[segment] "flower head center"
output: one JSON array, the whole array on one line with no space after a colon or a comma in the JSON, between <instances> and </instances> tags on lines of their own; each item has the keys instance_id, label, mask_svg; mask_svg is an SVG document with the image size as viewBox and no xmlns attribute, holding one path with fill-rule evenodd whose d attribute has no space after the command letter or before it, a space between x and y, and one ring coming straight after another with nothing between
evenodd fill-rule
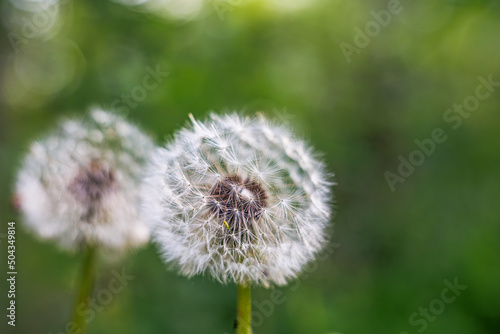
<instances>
[{"instance_id":1,"label":"flower head center","mask_svg":"<svg viewBox=\"0 0 500 334\"><path fill-rule=\"evenodd\" d=\"M83 204L86 210L85 220L90 220L97 212L101 208L103 196L113 190L116 182L115 173L110 168L103 166L99 161L92 161L89 166L80 170L69 186L69 190L76 200Z\"/></svg>"},{"instance_id":2,"label":"flower head center","mask_svg":"<svg viewBox=\"0 0 500 334\"><path fill-rule=\"evenodd\" d=\"M209 202L210 209L221 221L221 223L226 222L229 230L234 231L247 229L262 216L263 211L266 206L267 194L260 184L248 177L245 179L238 175L234 175L218 181L212 187L210 191Z\"/></svg>"}]
</instances>

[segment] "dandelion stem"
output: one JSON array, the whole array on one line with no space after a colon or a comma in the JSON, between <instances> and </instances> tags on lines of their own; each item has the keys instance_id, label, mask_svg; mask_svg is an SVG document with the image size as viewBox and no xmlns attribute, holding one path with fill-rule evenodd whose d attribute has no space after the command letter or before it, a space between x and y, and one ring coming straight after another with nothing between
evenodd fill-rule
<instances>
[{"instance_id":1,"label":"dandelion stem","mask_svg":"<svg viewBox=\"0 0 500 334\"><path fill-rule=\"evenodd\" d=\"M238 297L237 308L236 334L252 334L251 325L251 289L250 285L238 285L237 292Z\"/></svg>"},{"instance_id":2,"label":"dandelion stem","mask_svg":"<svg viewBox=\"0 0 500 334\"><path fill-rule=\"evenodd\" d=\"M86 316L89 305L88 299L93 287L95 275L95 260L97 251L95 247L90 246L86 251L82 272L80 284L78 288L78 293L73 315L72 331L71 334L83 334L86 326Z\"/></svg>"}]
</instances>

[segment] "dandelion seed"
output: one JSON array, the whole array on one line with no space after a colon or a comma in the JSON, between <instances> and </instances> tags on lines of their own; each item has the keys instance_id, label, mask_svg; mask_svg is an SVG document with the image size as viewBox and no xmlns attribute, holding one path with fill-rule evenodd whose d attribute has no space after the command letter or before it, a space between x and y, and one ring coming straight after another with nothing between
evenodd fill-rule
<instances>
[{"instance_id":1,"label":"dandelion seed","mask_svg":"<svg viewBox=\"0 0 500 334\"><path fill-rule=\"evenodd\" d=\"M192 125L179 131L172 141L153 155L142 188L143 209L144 215L154 228L153 235L161 250L166 261L177 266L183 275L209 274L222 282L234 282L238 284L238 316L235 323L237 334L251 334L251 283L267 286L272 284L281 285L294 278L324 245L327 239L325 230L330 217L330 186L323 165L303 142L294 138L285 127L273 125L262 117L257 119L242 117L236 114L220 116L212 114L209 120L202 122L196 121L191 115ZM193 208L187 212L186 207Z\"/></svg>"},{"instance_id":2,"label":"dandelion seed","mask_svg":"<svg viewBox=\"0 0 500 334\"><path fill-rule=\"evenodd\" d=\"M34 143L24 160L17 177L16 188L16 207L23 213L25 225L42 239L53 240L65 248L83 250L85 255L81 281L78 289L72 323L75 332L84 333L87 321L85 316L88 310L92 284L94 279L96 257L99 249L119 251L143 244L149 240L149 229L139 216L138 187L144 163L154 148L152 141L137 128L129 124L118 115L95 108L86 119L62 121L53 133L44 139Z\"/></svg>"},{"instance_id":3,"label":"dandelion seed","mask_svg":"<svg viewBox=\"0 0 500 334\"><path fill-rule=\"evenodd\" d=\"M249 118L231 114L220 116L213 113L207 121L201 122L192 118L192 125L180 130L166 147L156 151L149 165L142 191L144 216L154 227L153 238L158 243L166 261L177 266L183 275L209 274L222 282L235 282L239 284L282 285L299 274L306 263L314 259L315 254L322 249L327 239L326 229L330 216L330 186L323 163L317 160L305 143L295 138L286 127L275 125L261 117ZM183 207L193 208L189 213ZM185 223L178 224L179 219Z\"/></svg>"}]
</instances>

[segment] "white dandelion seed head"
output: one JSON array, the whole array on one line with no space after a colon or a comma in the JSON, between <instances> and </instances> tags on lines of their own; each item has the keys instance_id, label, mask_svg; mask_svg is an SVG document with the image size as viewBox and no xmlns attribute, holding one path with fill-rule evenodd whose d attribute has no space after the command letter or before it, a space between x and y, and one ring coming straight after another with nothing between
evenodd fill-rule
<instances>
[{"instance_id":1,"label":"white dandelion seed head","mask_svg":"<svg viewBox=\"0 0 500 334\"><path fill-rule=\"evenodd\" d=\"M200 122L192 119L192 125L179 131L166 147L157 149L149 165L142 188L143 210L145 219L153 225L153 238L158 243L166 261L178 267L183 275L190 276L206 272L224 283L233 281L239 284L283 285L290 279L295 278L302 269L326 243L326 229L330 216L330 183L327 179L324 164L316 159L312 149L292 135L286 127L275 125L261 117L255 118L243 117L237 114L220 115L212 114L206 122Z\"/></svg>"},{"instance_id":2,"label":"white dandelion seed head","mask_svg":"<svg viewBox=\"0 0 500 334\"><path fill-rule=\"evenodd\" d=\"M139 216L139 186L144 164L155 147L152 140L136 127L128 123L119 115L95 108L86 118L63 120L51 135L34 143L24 160L17 177L16 188L16 197L27 227L43 239L54 240L64 248L73 249L86 245L98 245L109 250L119 251L146 243L149 239L149 229Z\"/></svg>"}]
</instances>

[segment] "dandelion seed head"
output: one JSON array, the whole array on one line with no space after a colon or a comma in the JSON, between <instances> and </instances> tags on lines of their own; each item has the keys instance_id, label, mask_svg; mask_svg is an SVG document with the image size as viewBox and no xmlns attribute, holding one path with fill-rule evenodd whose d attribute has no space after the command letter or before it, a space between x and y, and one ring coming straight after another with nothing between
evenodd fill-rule
<instances>
[{"instance_id":1,"label":"dandelion seed head","mask_svg":"<svg viewBox=\"0 0 500 334\"><path fill-rule=\"evenodd\" d=\"M50 135L32 144L29 151L22 164L16 180L16 196L26 226L41 238L53 240L66 249L72 249L91 244L118 251L143 244L149 240L149 229L139 216L138 188L144 165L154 147L152 140L136 127L128 123L119 115L95 108L85 118L63 120Z\"/></svg>"},{"instance_id":2,"label":"dandelion seed head","mask_svg":"<svg viewBox=\"0 0 500 334\"><path fill-rule=\"evenodd\" d=\"M144 218L152 224L154 237L166 261L175 265L183 275L208 274L223 282L234 282L241 284L281 285L296 277L307 263L321 250L327 241L326 228L330 218L330 183L323 163L316 158L312 150L303 142L295 138L286 127L273 124L263 117L251 118L233 114L222 115L211 114L209 119L203 122L192 119L192 124L179 131L165 147L157 149L148 166L146 176L141 189Z\"/></svg>"}]
</instances>

